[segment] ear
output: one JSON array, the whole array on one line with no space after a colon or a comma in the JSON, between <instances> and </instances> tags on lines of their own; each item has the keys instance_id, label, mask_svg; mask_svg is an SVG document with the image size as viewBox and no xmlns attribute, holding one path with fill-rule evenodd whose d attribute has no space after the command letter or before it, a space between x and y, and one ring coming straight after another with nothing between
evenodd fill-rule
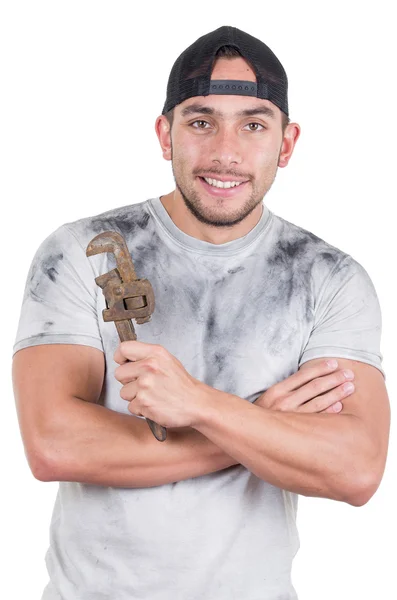
<instances>
[{"instance_id":1,"label":"ear","mask_svg":"<svg viewBox=\"0 0 397 600\"><path fill-rule=\"evenodd\" d=\"M291 157L296 143L300 135L301 131L299 124L295 123L289 123L286 128L283 139L281 151L280 152L278 166L282 168L287 166L289 161Z\"/></svg>"},{"instance_id":2,"label":"ear","mask_svg":"<svg viewBox=\"0 0 397 600\"><path fill-rule=\"evenodd\" d=\"M168 120L164 115L160 115L156 120L155 125L155 130L161 146L163 154L164 160L171 160L171 137L170 124Z\"/></svg>"}]
</instances>

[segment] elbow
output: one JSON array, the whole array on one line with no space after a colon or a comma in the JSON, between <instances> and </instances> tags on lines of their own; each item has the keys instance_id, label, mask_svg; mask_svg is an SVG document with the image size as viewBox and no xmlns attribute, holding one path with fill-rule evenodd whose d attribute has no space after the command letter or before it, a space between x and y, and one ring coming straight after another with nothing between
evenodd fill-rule
<instances>
[{"instance_id":1,"label":"elbow","mask_svg":"<svg viewBox=\"0 0 397 600\"><path fill-rule=\"evenodd\" d=\"M361 507L368 503L371 498L372 498L380 485L372 483L365 486L361 486L355 489L355 491L350 494L348 498L344 498L345 502L346 502L352 506L357 507Z\"/></svg>"},{"instance_id":2,"label":"elbow","mask_svg":"<svg viewBox=\"0 0 397 600\"><path fill-rule=\"evenodd\" d=\"M340 478L340 497L341 500L355 507L361 507L368 503L370 499L374 496L379 487L382 480L386 462L386 457L387 453L381 451L379 447L375 447L371 445L369 450L361 453L361 459L353 464L348 464L344 460L343 472Z\"/></svg>"},{"instance_id":3,"label":"elbow","mask_svg":"<svg viewBox=\"0 0 397 600\"><path fill-rule=\"evenodd\" d=\"M46 465L42 463L40 464L35 464L34 467L31 467L31 471L33 475L38 481L45 482L49 482L57 480L54 477L50 476L50 472Z\"/></svg>"},{"instance_id":4,"label":"elbow","mask_svg":"<svg viewBox=\"0 0 397 600\"><path fill-rule=\"evenodd\" d=\"M48 454L43 447L39 447L35 447L25 451L30 469L35 479L39 481L46 482L58 481L57 474L53 464L51 464L48 458Z\"/></svg>"},{"instance_id":5,"label":"elbow","mask_svg":"<svg viewBox=\"0 0 397 600\"><path fill-rule=\"evenodd\" d=\"M368 465L359 467L346 464L346 461L338 471L333 473L331 479L328 479L327 492L327 497L331 499L349 504L355 507L365 506L376 492L381 482L382 476L378 469L369 468Z\"/></svg>"},{"instance_id":6,"label":"elbow","mask_svg":"<svg viewBox=\"0 0 397 600\"><path fill-rule=\"evenodd\" d=\"M356 507L361 507L368 503L370 499L374 496L381 483L385 469L387 457L387 452L382 452L377 448L367 460L365 465L360 468L362 469L355 471L360 475L355 477L356 483L355 489L352 490L349 498L348 503Z\"/></svg>"},{"instance_id":7,"label":"elbow","mask_svg":"<svg viewBox=\"0 0 397 600\"><path fill-rule=\"evenodd\" d=\"M382 477L382 474L376 473L375 472L367 469L368 470L362 470L360 477L356 477L356 484L350 491L348 496L344 498L344 501L355 507L361 507L368 503L371 498L373 497L380 485Z\"/></svg>"}]
</instances>

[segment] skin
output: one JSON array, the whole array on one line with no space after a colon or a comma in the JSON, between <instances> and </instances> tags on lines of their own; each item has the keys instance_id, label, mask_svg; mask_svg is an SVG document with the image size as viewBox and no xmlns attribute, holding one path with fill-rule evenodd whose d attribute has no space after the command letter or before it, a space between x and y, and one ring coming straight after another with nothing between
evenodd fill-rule
<instances>
[{"instance_id":1,"label":"skin","mask_svg":"<svg viewBox=\"0 0 397 600\"><path fill-rule=\"evenodd\" d=\"M160 443L155 439L145 421L108 409L98 403L104 380L105 365L104 356L100 350L87 346L60 344L44 344L23 349L16 353L13 362L14 390L19 421L27 458L33 475L40 481L74 481L98 485L120 487L152 487L203 475L227 468L240 462L191 426L168 428L166 442ZM310 413L331 412L339 399L345 403L347 394L343 389L346 379L342 365L329 365L325 359L311 366L307 363L296 373L267 389L255 402L256 407L290 414L302 412ZM167 359L167 399L181 397L172 393L193 380L176 359L163 348L139 343L141 350L140 359L131 353L134 349L134 344L129 349L130 364L121 359L123 364L116 376L126 384L122 389L122 396L136 397L138 385L145 386L149 378L148 396L154 398L164 385L161 374L153 378L152 360L145 360L154 354L155 361ZM283 487L301 494L329 497L326 485L308 490L306 470L297 480L292 480L286 464L287 473L283 480ZM129 367L139 367L147 376L135 379L128 371ZM269 483L277 483L284 473L282 465L277 471L277 482L272 472L267 475ZM338 499L345 499L347 491L343 488ZM134 398L130 413L137 409Z\"/></svg>"},{"instance_id":2,"label":"skin","mask_svg":"<svg viewBox=\"0 0 397 600\"><path fill-rule=\"evenodd\" d=\"M358 361L338 358L337 363L347 372L354 370L355 392L348 397L344 396L344 410L337 414L310 414L272 410L214 388L192 377L184 368L181 362L161 345L132 341L121 343L114 355L114 361L120 365L115 372L115 377L122 385L120 396L128 402L128 409L132 414L147 417L168 428L191 428L200 433L238 463L244 466L258 477L281 488L305 495L324 497L347 502L355 506L362 506L371 498L379 486L385 468L390 424L390 409L383 377L378 369ZM324 361L315 359L304 364L299 371L304 371ZM323 381L317 381L314 388L321 395ZM353 379L350 373L345 379Z\"/></svg>"},{"instance_id":3,"label":"skin","mask_svg":"<svg viewBox=\"0 0 397 600\"><path fill-rule=\"evenodd\" d=\"M123 399L129 402L128 410L136 416L146 416L155 420L160 419L164 427L197 427L203 415L215 400L218 391L190 375L179 360L160 345L134 341L121 343L114 356L114 361L120 365L115 371L115 377L123 385L120 394ZM354 373L349 368L335 372L338 362L334 360L322 361L319 366L322 370L313 372L306 368L299 371L284 381L272 386L255 400L256 406L283 411L318 412L330 408L331 394L321 395L333 389L334 394L332 398L335 403L350 395L354 389ZM313 380L313 374L323 376L309 391L305 384Z\"/></svg>"},{"instance_id":4,"label":"skin","mask_svg":"<svg viewBox=\"0 0 397 600\"><path fill-rule=\"evenodd\" d=\"M288 164L300 134L300 126L296 123L289 123L283 137L282 132L282 117L280 109L271 102L254 97L218 95L190 98L175 107L172 130L166 117L162 115L156 121L155 127L165 160L171 161L176 185L175 190L160 199L176 226L189 235L214 244L222 244L243 236L255 226L261 217L263 199L273 184L278 167L284 168ZM246 61L241 58L220 59L215 63L212 79L237 79L256 81L255 74ZM203 174L213 178L233 179L242 178L249 181L234 198L214 198L204 188L198 177ZM235 115L240 111L265 106L272 108L275 113L275 120L263 114L242 118ZM198 103L203 106L220 112L222 117L198 112L193 115L182 116L183 109Z\"/></svg>"}]
</instances>

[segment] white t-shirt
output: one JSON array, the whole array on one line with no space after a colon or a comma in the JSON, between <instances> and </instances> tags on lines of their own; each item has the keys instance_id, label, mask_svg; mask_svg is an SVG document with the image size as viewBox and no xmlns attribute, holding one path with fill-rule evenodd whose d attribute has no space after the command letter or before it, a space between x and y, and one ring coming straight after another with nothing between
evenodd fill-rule
<instances>
[{"instance_id":1,"label":"white t-shirt","mask_svg":"<svg viewBox=\"0 0 397 600\"><path fill-rule=\"evenodd\" d=\"M114 323L103 322L104 297L94 278L116 267L112 253L86 258L85 249L96 233L115 229L125 237L138 277L150 280L155 294L155 310L148 324L134 324L138 340L162 345L180 360L192 377L253 403L265 389L295 373L303 362L320 357L344 357L368 363L382 371L380 347L381 315L376 291L365 269L352 257L309 232L275 215L264 205L260 221L247 235L219 246L187 235L175 225L158 197L64 225L46 239L36 253L29 272L14 351L38 344L83 344L103 350L108 366L101 401L107 408L130 415L119 393L121 385L114 377L113 355L119 341ZM211 474L151 488L119 488L60 481L50 529L50 546L45 558L50 578L41 600L295 600L297 596L291 581L292 561L300 545L296 527L297 495L264 482L241 465L236 465Z\"/></svg>"}]
</instances>

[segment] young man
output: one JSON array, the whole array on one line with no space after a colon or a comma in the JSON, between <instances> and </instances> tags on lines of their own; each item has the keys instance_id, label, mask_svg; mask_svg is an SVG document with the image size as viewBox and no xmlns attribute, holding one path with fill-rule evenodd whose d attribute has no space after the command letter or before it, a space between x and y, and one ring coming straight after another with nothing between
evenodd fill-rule
<instances>
[{"instance_id":1,"label":"young man","mask_svg":"<svg viewBox=\"0 0 397 600\"><path fill-rule=\"evenodd\" d=\"M235 28L222 27L198 39L176 61L170 75L165 106L155 125L164 158L171 161L177 188L169 194L64 225L46 239L33 260L27 284L15 348L14 381L21 430L31 470L38 480L60 482L51 528L51 542L46 558L50 579L42 600L114 599L269 600L298 598L291 581L292 561L299 547L296 516L298 494L330 498L361 507L379 487L386 461L390 418L380 351L381 314L376 293L366 270L346 253L271 212L262 202L279 168L287 165L300 133L299 125L288 120L287 77L281 64L266 44ZM109 229L124 234L139 277L151 281L157 305L149 323L136 325L137 341L119 343L114 324L103 322L104 297L93 279L116 266L111 253L86 258L85 250L93 236ZM166 442L157 442L143 416L168 428Z\"/></svg>"}]
</instances>

